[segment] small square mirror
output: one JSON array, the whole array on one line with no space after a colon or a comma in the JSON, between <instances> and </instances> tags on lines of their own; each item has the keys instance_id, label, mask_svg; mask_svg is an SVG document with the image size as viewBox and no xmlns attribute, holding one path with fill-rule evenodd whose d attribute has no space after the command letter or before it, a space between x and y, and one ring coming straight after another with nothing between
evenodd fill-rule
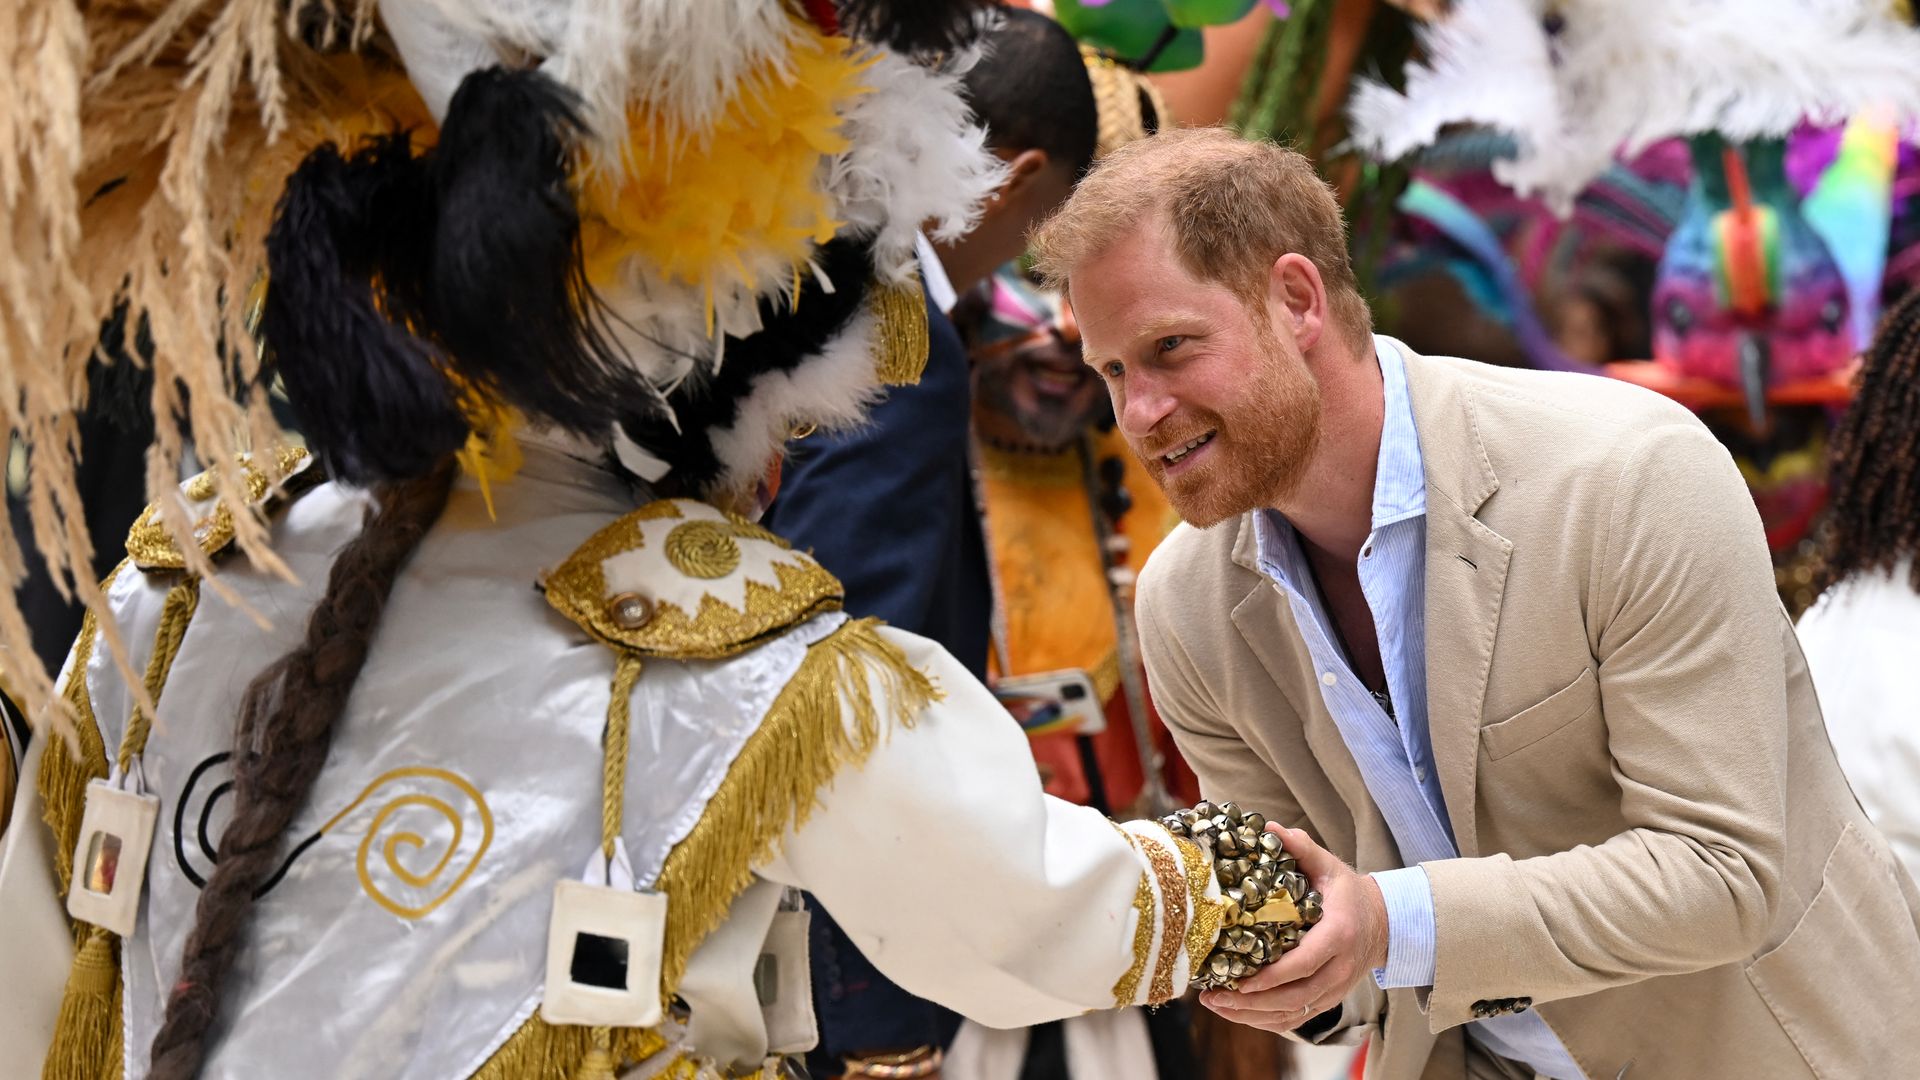
<instances>
[{"instance_id":1,"label":"small square mirror","mask_svg":"<svg viewBox=\"0 0 1920 1080\"><path fill-rule=\"evenodd\" d=\"M120 836L100 830L91 836L86 861L85 888L89 891L102 896L111 894L116 880L123 845Z\"/></svg>"},{"instance_id":2,"label":"small square mirror","mask_svg":"<svg viewBox=\"0 0 1920 1080\"><path fill-rule=\"evenodd\" d=\"M627 987L629 944L625 939L584 932L579 932L576 936L569 972L572 982L585 986L624 991Z\"/></svg>"}]
</instances>

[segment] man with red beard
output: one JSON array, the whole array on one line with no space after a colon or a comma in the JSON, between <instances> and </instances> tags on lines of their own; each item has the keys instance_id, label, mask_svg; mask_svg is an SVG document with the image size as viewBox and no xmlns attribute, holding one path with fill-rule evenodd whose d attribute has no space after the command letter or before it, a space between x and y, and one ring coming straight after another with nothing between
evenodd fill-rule
<instances>
[{"instance_id":1,"label":"man with red beard","mask_svg":"<svg viewBox=\"0 0 1920 1080\"><path fill-rule=\"evenodd\" d=\"M1040 272L1068 290L1088 362L1105 380L1122 433L1185 521L1148 564L1136 604L1154 699L1209 796L1266 805L1325 900L1325 919L1301 947L1263 973L1201 1001L1230 1019L1319 1041L1370 1041L1369 1076L1383 1079L1901 1075L1920 1051L1920 932L1915 888L1855 801L1835 761L1792 628L1777 600L1760 522L1729 455L1683 407L1620 382L1421 356L1372 330L1349 263L1338 203L1301 156L1201 128L1144 139L1105 158L1035 239Z\"/></svg>"}]
</instances>

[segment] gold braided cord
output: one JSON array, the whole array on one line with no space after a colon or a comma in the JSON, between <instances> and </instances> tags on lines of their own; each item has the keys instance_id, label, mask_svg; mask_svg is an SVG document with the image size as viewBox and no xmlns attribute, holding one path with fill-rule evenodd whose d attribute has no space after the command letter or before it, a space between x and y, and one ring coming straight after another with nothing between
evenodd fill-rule
<instances>
[{"instance_id":1,"label":"gold braided cord","mask_svg":"<svg viewBox=\"0 0 1920 1080\"><path fill-rule=\"evenodd\" d=\"M1174 853L1147 833L1135 833L1134 837L1138 847L1147 857L1156 878L1160 902L1159 921L1157 932L1158 946L1147 1004L1160 1005L1174 996L1173 974L1188 925L1189 906L1186 880Z\"/></svg>"},{"instance_id":2,"label":"gold braided cord","mask_svg":"<svg viewBox=\"0 0 1920 1080\"><path fill-rule=\"evenodd\" d=\"M200 592L198 577L187 576L170 588L165 600L144 682L150 699L157 705L184 635L197 608ZM117 758L119 767L124 770L143 752L150 732L151 718L146 709L136 703L120 745Z\"/></svg>"},{"instance_id":3,"label":"gold braided cord","mask_svg":"<svg viewBox=\"0 0 1920 1080\"><path fill-rule=\"evenodd\" d=\"M692 952L724 919L734 899L751 883L754 868L772 856L782 835L805 822L819 795L843 766L864 762L892 726L909 727L926 706L939 698L939 690L868 620L851 620L813 646L756 731L745 742L697 823L670 853L653 887L670 896L662 972L662 997L672 999Z\"/></svg>"},{"instance_id":4,"label":"gold braided cord","mask_svg":"<svg viewBox=\"0 0 1920 1080\"><path fill-rule=\"evenodd\" d=\"M629 753L629 717L631 697L644 663L639 653L616 648L616 666L608 709L603 758L602 848L604 856L611 862L614 854L614 845L621 832L625 779Z\"/></svg>"}]
</instances>

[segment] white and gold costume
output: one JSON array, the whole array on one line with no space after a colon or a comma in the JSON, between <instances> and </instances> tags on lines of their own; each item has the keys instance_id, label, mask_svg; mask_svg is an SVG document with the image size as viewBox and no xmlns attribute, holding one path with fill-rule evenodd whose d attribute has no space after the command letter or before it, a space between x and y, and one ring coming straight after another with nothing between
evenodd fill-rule
<instances>
[{"instance_id":1,"label":"white and gold costume","mask_svg":"<svg viewBox=\"0 0 1920 1080\"><path fill-rule=\"evenodd\" d=\"M585 1041L537 1019L553 882L581 875L601 841L602 748L611 694L633 666L621 835L636 882L669 895L664 992L690 1004L691 1026L629 1032L618 1044L639 1075L695 1061L757 1068L770 1051L751 979L784 885L814 892L889 978L989 1025L1027 1024L1179 995L1219 931L1223 901L1202 849L1147 822L1117 827L1096 812L1042 796L1020 728L946 652L914 635L845 618L827 572L756 527L698 502L636 500L624 482L574 448L527 437L519 476L493 491L494 521L476 487L465 484L408 565L310 803L289 833L287 866L257 905L226 1029L208 1060L207 1075L448 1077L541 1075L532 1062L578 1063ZM272 522L274 546L303 583L294 587L224 557L219 577L270 629L207 590L180 636L143 756L147 784L163 801L140 928L118 948L122 1009L107 1035L137 1077L222 823L220 790L238 696L261 666L293 644L335 552L357 531L367 495L330 483L291 500ZM68 973L48 960L47 941L71 939L55 898L69 872L80 795L65 746L39 740L41 789L21 791L18 820L51 822L53 842L20 827L2 880L7 1013L58 1055L87 1049L53 1027ZM147 670L171 596L191 580L164 548L135 553L108 586L139 670ZM80 745L98 775L123 741L135 703L104 652L83 639L64 683L85 708ZM617 600L639 595L654 607L646 623L623 628Z\"/></svg>"},{"instance_id":2,"label":"white and gold costume","mask_svg":"<svg viewBox=\"0 0 1920 1080\"><path fill-rule=\"evenodd\" d=\"M362 0L36 0L0 16L0 47L36 92L0 97L1 186L0 227L19 241L0 298L0 407L31 454L34 535L57 575L89 558L72 491L71 415L102 324L119 324L156 370L155 415L189 414L204 474L175 489L182 432L163 423L147 512L106 584L74 583L91 615L58 681L29 665L17 608L0 599L0 668L41 713L0 857L0 1075L551 1079L762 1074L813 1040L787 890L811 891L893 980L978 1020L1007 1026L1156 1001L1271 958L1278 867L1222 891L1205 822L1190 840L1043 797L1019 726L937 646L841 613L838 582L746 517L775 454L797 427L856 424L881 383L913 379L927 352L913 237L961 231L1000 175L955 89L976 0ZM267 386L283 386L311 453L275 447Z\"/></svg>"}]
</instances>

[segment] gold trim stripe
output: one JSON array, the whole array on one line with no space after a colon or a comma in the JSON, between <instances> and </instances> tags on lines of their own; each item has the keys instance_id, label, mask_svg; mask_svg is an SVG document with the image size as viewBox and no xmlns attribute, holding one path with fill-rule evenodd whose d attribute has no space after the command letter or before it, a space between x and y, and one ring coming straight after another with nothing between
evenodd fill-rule
<instances>
[{"instance_id":1,"label":"gold trim stripe","mask_svg":"<svg viewBox=\"0 0 1920 1080\"><path fill-rule=\"evenodd\" d=\"M1171 837L1185 867L1187 891L1192 913L1187 930L1185 945L1189 960L1189 979L1198 975L1223 926L1226 907L1224 901L1206 894L1214 878L1210 857L1199 845L1187 838Z\"/></svg>"},{"instance_id":2,"label":"gold trim stripe","mask_svg":"<svg viewBox=\"0 0 1920 1080\"><path fill-rule=\"evenodd\" d=\"M1174 997L1173 974L1187 928L1189 911L1187 883L1180 866L1172 851L1146 832L1135 832L1133 836L1153 867L1160 893L1160 923L1158 937L1159 944L1147 1004L1161 1004Z\"/></svg>"},{"instance_id":3,"label":"gold trim stripe","mask_svg":"<svg viewBox=\"0 0 1920 1080\"><path fill-rule=\"evenodd\" d=\"M1114 986L1113 991L1116 1009L1134 1005L1139 986L1144 979L1154 940L1154 897L1149 873L1142 871L1132 905L1136 918L1133 946L1133 960L1128 970Z\"/></svg>"}]
</instances>

